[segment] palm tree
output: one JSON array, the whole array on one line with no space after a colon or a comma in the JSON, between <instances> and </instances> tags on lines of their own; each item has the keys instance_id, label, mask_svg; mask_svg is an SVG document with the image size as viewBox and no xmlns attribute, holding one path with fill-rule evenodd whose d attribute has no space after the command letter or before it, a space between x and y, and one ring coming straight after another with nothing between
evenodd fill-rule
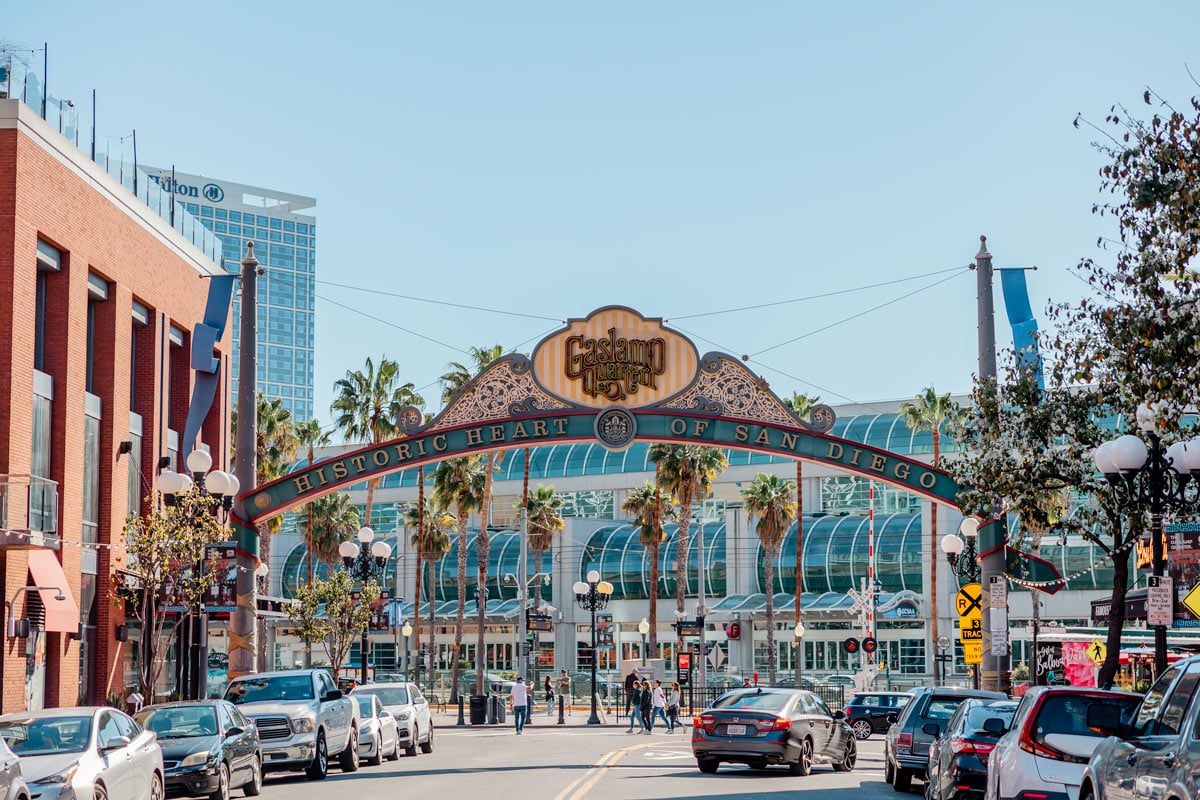
<instances>
[{"instance_id":1,"label":"palm tree","mask_svg":"<svg viewBox=\"0 0 1200 800\"><path fill-rule=\"evenodd\" d=\"M644 486L631 490L622 505L622 510L633 515L640 528L639 541L647 549L651 566L649 598L649 652L654 653L657 649L657 593L659 574L659 549L664 537L663 522L674 517L675 511L669 497L664 500L658 487L648 481Z\"/></svg>"},{"instance_id":2,"label":"palm tree","mask_svg":"<svg viewBox=\"0 0 1200 800\"><path fill-rule=\"evenodd\" d=\"M765 580L768 667L769 681L774 684L776 677L776 655L773 600L774 588L774 566L782 540L796 513L796 507L791 497L795 487L791 481L784 481L774 474L759 473L748 487L742 490L743 506L750 517L758 517L756 533L766 553Z\"/></svg>"},{"instance_id":3,"label":"palm tree","mask_svg":"<svg viewBox=\"0 0 1200 800\"><path fill-rule=\"evenodd\" d=\"M909 402L902 404L900 412L909 428L917 432L928 430L932 431L933 447L933 460L932 465L935 469L940 467L940 431L943 424L952 423L962 418L962 409L950 399L949 393L938 396L931 385L915 397L915 403ZM938 508L935 502L932 506L930 543L931 585L930 595L932 624L931 629L932 642L936 643L938 639L937 568L939 550L938 535ZM939 681L940 662L935 661L935 682Z\"/></svg>"},{"instance_id":4,"label":"palm tree","mask_svg":"<svg viewBox=\"0 0 1200 800\"><path fill-rule=\"evenodd\" d=\"M338 545L349 538L359 527L360 519L357 507L351 504L349 495L342 493L333 493L315 499L307 504L306 515L300 518L297 529L305 542L308 554L308 568L307 583L311 587L313 579L313 562L314 558L329 566L337 562L338 554ZM305 668L311 667L311 641L305 637Z\"/></svg>"},{"instance_id":5,"label":"palm tree","mask_svg":"<svg viewBox=\"0 0 1200 800\"><path fill-rule=\"evenodd\" d=\"M657 443L649 447L649 456L656 464L656 469L660 471L662 488L675 495L679 503L679 521L677 543L676 604L681 619L685 609L685 601L692 504L710 495L713 479L728 467L728 460L723 450L704 446Z\"/></svg>"},{"instance_id":6,"label":"palm tree","mask_svg":"<svg viewBox=\"0 0 1200 800\"><path fill-rule=\"evenodd\" d=\"M480 586L486 586L490 553L490 535L488 530L492 493L493 475L504 455L495 451L488 451L484 456L484 473L485 483L479 507L480 533L476 540L477 560ZM472 379L467 367L458 362L452 362L448 373L442 376L443 389L442 402L448 405ZM484 348L472 347L469 351L477 374L503 354L503 348L499 344ZM485 653L485 635L486 605L480 602L478 609L477 638L477 654ZM485 659L480 656L476 661L476 694L484 694Z\"/></svg>"},{"instance_id":7,"label":"palm tree","mask_svg":"<svg viewBox=\"0 0 1200 800\"><path fill-rule=\"evenodd\" d=\"M433 473L434 492L440 502L448 508L453 505L456 513L458 536L457 560L458 598L452 671L452 701L457 702L466 596L466 569L468 542L467 527L471 512L478 508L484 490L483 462L478 456L464 456L441 461ZM477 654L482 660L483 652Z\"/></svg>"},{"instance_id":8,"label":"palm tree","mask_svg":"<svg viewBox=\"0 0 1200 800\"><path fill-rule=\"evenodd\" d=\"M563 498L556 493L553 486L540 485L528 497L525 505L529 548L533 551L538 568L535 572L540 573L540 567L544 555L553 545L555 534L565 529L565 521L561 512ZM541 580L539 577L537 587L538 606L541 602ZM519 580L524 580L526 576L520 576Z\"/></svg>"},{"instance_id":9,"label":"palm tree","mask_svg":"<svg viewBox=\"0 0 1200 800\"><path fill-rule=\"evenodd\" d=\"M405 510L404 525L415 529L410 542L415 546L418 561L416 583L416 600L414 604L414 616L419 624L416 628L416 647L420 653L419 625L422 588L422 564L428 564L430 576L428 581L429 607L429 653L435 652L435 639L434 610L436 606L433 584L434 565L440 561L451 548L451 539L446 529L455 522L446 507L435 494L423 496L417 505L410 506ZM419 477L423 481L423 470Z\"/></svg>"},{"instance_id":10,"label":"palm tree","mask_svg":"<svg viewBox=\"0 0 1200 800\"><path fill-rule=\"evenodd\" d=\"M306 450L308 466L312 465L315 458L315 448L328 445L331 439L330 434L322 429L317 419L309 419L297 425L295 429L299 448ZM313 552L310 545L307 560L307 582L311 586L313 570ZM307 530L313 530L312 510L311 503L306 509Z\"/></svg>"},{"instance_id":11,"label":"palm tree","mask_svg":"<svg viewBox=\"0 0 1200 800\"><path fill-rule=\"evenodd\" d=\"M349 370L345 377L335 382L334 388L337 395L330 408L337 416L335 423L347 442L368 445L377 445L400 436L401 432L398 424L402 410L407 406L422 406L424 401L416 392L412 383L399 384L399 365L385 357L381 357L377 370L372 359L367 357L364 370ZM368 480L364 523L370 525L374 494L381 477L373 477Z\"/></svg>"},{"instance_id":12,"label":"palm tree","mask_svg":"<svg viewBox=\"0 0 1200 800\"><path fill-rule=\"evenodd\" d=\"M796 523L797 529L795 563L795 584L794 622L799 624L801 620L803 581L803 460L796 459ZM809 420L813 407L820 402L819 397L793 392L792 397L782 399L787 408L801 421ZM797 658L803 658L803 653L797 652Z\"/></svg>"}]
</instances>

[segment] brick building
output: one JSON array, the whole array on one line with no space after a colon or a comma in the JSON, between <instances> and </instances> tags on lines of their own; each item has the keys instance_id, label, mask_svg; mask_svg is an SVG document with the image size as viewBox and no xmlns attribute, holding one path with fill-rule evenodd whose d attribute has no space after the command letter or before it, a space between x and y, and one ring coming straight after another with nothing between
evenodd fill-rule
<instances>
[{"instance_id":1,"label":"brick building","mask_svg":"<svg viewBox=\"0 0 1200 800\"><path fill-rule=\"evenodd\" d=\"M18 100L0 100L0 575L4 604L0 712L98 702L123 689L131 645L117 640L123 617L110 594L110 575L124 564L124 520L142 507L162 464L177 468L192 386L191 331L202 320L209 277L223 270L29 108ZM222 359L222 387L199 436L218 467L229 464L229 328L213 354Z\"/></svg>"}]
</instances>

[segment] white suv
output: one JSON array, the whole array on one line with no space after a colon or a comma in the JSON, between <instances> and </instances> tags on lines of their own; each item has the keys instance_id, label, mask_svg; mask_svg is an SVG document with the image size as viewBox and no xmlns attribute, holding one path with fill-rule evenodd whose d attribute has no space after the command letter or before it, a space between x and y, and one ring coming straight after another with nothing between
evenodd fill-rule
<instances>
[{"instance_id":1,"label":"white suv","mask_svg":"<svg viewBox=\"0 0 1200 800\"><path fill-rule=\"evenodd\" d=\"M1023 697L1007 733L999 740L989 756L985 800L1078 800L1081 780L1090 756L1106 736L1086 727L1088 706L1098 703L1118 705L1124 718L1129 718L1141 700L1140 695L1082 687L1033 687Z\"/></svg>"}]
</instances>

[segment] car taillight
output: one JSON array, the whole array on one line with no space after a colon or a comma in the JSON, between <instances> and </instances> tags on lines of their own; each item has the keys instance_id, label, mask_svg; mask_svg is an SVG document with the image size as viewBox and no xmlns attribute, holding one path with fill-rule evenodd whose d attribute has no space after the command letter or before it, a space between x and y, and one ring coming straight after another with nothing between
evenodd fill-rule
<instances>
[{"instance_id":1,"label":"car taillight","mask_svg":"<svg viewBox=\"0 0 1200 800\"><path fill-rule=\"evenodd\" d=\"M713 731L716 725L716 721L714 718L705 716L698 716L694 718L694 728L706 731Z\"/></svg>"},{"instance_id":2,"label":"car taillight","mask_svg":"<svg viewBox=\"0 0 1200 800\"><path fill-rule=\"evenodd\" d=\"M847 705L843 712L846 718L850 718L852 715L852 706Z\"/></svg>"},{"instance_id":3,"label":"car taillight","mask_svg":"<svg viewBox=\"0 0 1200 800\"><path fill-rule=\"evenodd\" d=\"M757 727L760 731L770 731L789 730L791 726L791 720L786 718L777 718L773 719L760 720L756 723Z\"/></svg>"},{"instance_id":4,"label":"car taillight","mask_svg":"<svg viewBox=\"0 0 1200 800\"><path fill-rule=\"evenodd\" d=\"M902 733L897 736L896 744L897 750L902 748L906 750L911 750L912 742L912 735L908 733Z\"/></svg>"},{"instance_id":5,"label":"car taillight","mask_svg":"<svg viewBox=\"0 0 1200 800\"><path fill-rule=\"evenodd\" d=\"M973 742L969 740L961 739L955 739L951 741L951 749L953 753L982 756L988 755L994 748L994 744L979 742Z\"/></svg>"}]
</instances>

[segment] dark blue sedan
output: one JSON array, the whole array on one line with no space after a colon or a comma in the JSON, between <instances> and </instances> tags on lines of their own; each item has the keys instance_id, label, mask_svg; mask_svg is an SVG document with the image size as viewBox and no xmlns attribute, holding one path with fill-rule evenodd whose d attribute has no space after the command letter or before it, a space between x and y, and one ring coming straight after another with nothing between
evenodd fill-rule
<instances>
[{"instance_id":1,"label":"dark blue sedan","mask_svg":"<svg viewBox=\"0 0 1200 800\"><path fill-rule=\"evenodd\" d=\"M241 788L247 796L259 795L262 785L261 751L257 729L231 704L223 700L170 703L145 707L135 718L145 728L155 733L162 750L166 793L175 796L202 796L226 800L233 789Z\"/></svg>"}]
</instances>

